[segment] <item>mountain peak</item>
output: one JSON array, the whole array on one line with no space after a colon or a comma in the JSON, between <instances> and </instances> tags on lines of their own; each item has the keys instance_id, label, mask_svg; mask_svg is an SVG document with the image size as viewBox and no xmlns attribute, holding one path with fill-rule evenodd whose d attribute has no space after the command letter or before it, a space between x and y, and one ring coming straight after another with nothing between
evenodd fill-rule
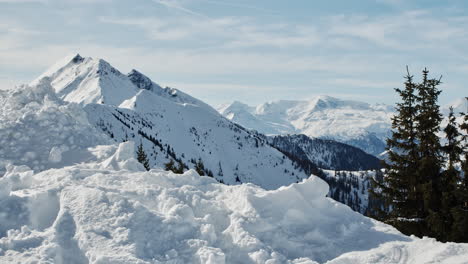
<instances>
[{"instance_id":1,"label":"mountain peak","mask_svg":"<svg viewBox=\"0 0 468 264\"><path fill-rule=\"evenodd\" d=\"M84 58L80 56L81 55L77 53L72 59L71 62L76 63L80 63L85 60L84 59Z\"/></svg>"},{"instance_id":2,"label":"mountain peak","mask_svg":"<svg viewBox=\"0 0 468 264\"><path fill-rule=\"evenodd\" d=\"M369 109L370 105L368 103L350 100L345 100L325 95L319 95L309 101L310 107L309 109L315 111L320 111L326 109L346 108L357 109Z\"/></svg>"},{"instance_id":3,"label":"mountain peak","mask_svg":"<svg viewBox=\"0 0 468 264\"><path fill-rule=\"evenodd\" d=\"M44 73L37 79L30 84L35 85L39 84L39 80L45 77L49 77L51 84L58 96L65 101L88 104L91 103L103 103L113 105L118 105L123 101L135 95L138 89L126 76L103 59L98 58L84 57L77 53L66 57L58 62Z\"/></svg>"},{"instance_id":4,"label":"mountain peak","mask_svg":"<svg viewBox=\"0 0 468 264\"><path fill-rule=\"evenodd\" d=\"M227 104L221 105L216 109L222 114L226 114L229 112L241 112L245 111L250 112L253 110L253 107L239 101L234 101L232 102Z\"/></svg>"},{"instance_id":5,"label":"mountain peak","mask_svg":"<svg viewBox=\"0 0 468 264\"><path fill-rule=\"evenodd\" d=\"M153 90L153 83L151 79L140 72L134 69L132 69L127 75L132 83L138 87L138 88L148 90Z\"/></svg>"},{"instance_id":6,"label":"mountain peak","mask_svg":"<svg viewBox=\"0 0 468 264\"><path fill-rule=\"evenodd\" d=\"M125 76L125 75L115 68L108 62L106 60L102 59L98 58L100 59L91 59L98 62L94 62L97 64L97 71L98 75L102 76L110 74L113 74L118 76L121 77Z\"/></svg>"},{"instance_id":7,"label":"mountain peak","mask_svg":"<svg viewBox=\"0 0 468 264\"><path fill-rule=\"evenodd\" d=\"M229 108L251 108L250 106L242 102L238 101L233 101L230 105L229 103Z\"/></svg>"}]
</instances>

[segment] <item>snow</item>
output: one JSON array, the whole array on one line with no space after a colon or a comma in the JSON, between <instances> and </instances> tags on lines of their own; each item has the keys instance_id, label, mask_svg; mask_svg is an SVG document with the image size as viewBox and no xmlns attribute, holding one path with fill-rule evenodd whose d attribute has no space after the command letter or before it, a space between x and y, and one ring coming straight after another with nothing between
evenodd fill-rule
<instances>
[{"instance_id":1,"label":"snow","mask_svg":"<svg viewBox=\"0 0 468 264\"><path fill-rule=\"evenodd\" d=\"M84 58L79 55L73 57L69 56L59 62L48 70L37 79L30 84L34 86L44 77L50 78L52 86L60 98L66 101L80 103L104 103L112 105L118 105L126 99L134 95L138 90L128 78L128 77L113 67L103 59L96 59L88 57Z\"/></svg>"},{"instance_id":2,"label":"snow","mask_svg":"<svg viewBox=\"0 0 468 264\"><path fill-rule=\"evenodd\" d=\"M366 217L327 197L329 186L318 177L306 175L280 152L265 142L260 135L232 123L206 104L176 89L161 87L134 70L129 78L104 61L75 55L64 59L31 84L0 92L0 180L0 263L217 263L293 263L297 264L328 263L377 263L382 262L407 263L464 263L468 256L468 244L440 243L432 239L404 236L392 227ZM209 169L215 172L222 165L224 176L200 177L194 170L187 170L183 175L161 170L169 155L169 148L186 164L191 159L201 158ZM135 145L141 142L151 158L152 170L146 171L135 158ZM153 143L137 132L143 132L156 138ZM316 101L316 109L330 106ZM272 108L264 106L261 111L266 115ZM234 181L236 176L248 184ZM217 181L222 180L230 185L222 184Z\"/></svg>"},{"instance_id":3,"label":"snow","mask_svg":"<svg viewBox=\"0 0 468 264\"><path fill-rule=\"evenodd\" d=\"M319 138L330 139L360 148L370 154L378 156L384 152L386 138L390 135L391 121L394 111L393 107L383 104L368 104L363 102L340 99L321 95L308 100L297 101L283 100L264 103L255 107L236 101L230 104L222 105L216 109L228 119L245 127L263 133L272 135L303 134L313 138ZM467 106L466 99L462 97L442 108L440 112L447 116L449 107L453 107L455 113L466 112Z\"/></svg>"},{"instance_id":4,"label":"snow","mask_svg":"<svg viewBox=\"0 0 468 264\"><path fill-rule=\"evenodd\" d=\"M236 176L243 182L251 182L268 189L273 189L309 177L304 172L294 166L289 159L285 159L283 154L255 134L233 124L224 118L218 113L209 109L202 105L176 102L145 89L139 91L135 96L123 102L118 109L112 107L99 105L89 105L85 108L90 117L90 123L99 124L101 119L108 123L104 125L106 131L111 131L116 142L129 138L137 142L142 142L146 152L154 154L150 159L150 166L162 167L169 161L166 150L169 146L178 158L191 168L194 166L191 161L201 159L205 167L214 173L215 178L229 184L236 184ZM160 148L139 134L143 133L156 137L164 147ZM223 175L218 175L221 166Z\"/></svg>"},{"instance_id":5,"label":"snow","mask_svg":"<svg viewBox=\"0 0 468 264\"><path fill-rule=\"evenodd\" d=\"M4 103L2 113L7 121L0 123L0 141L8 147L0 149L0 176L5 170L5 166L10 163L29 166L36 172L52 168L58 168L79 163L107 159L110 155L102 155L92 150L98 145L107 145L129 140L142 143L147 154L152 167L164 168L164 164L172 159L183 162L187 169L195 167L194 161L201 159L206 169L213 173L215 178L225 183L236 184L243 182L251 182L271 190L309 177L281 153L256 134L234 124L223 117L214 109L201 101L174 88L162 88L138 71L132 70L130 74L124 75L103 60L77 56L67 57L31 84L10 90L0 95L0 99ZM109 159L107 166L115 169L121 166ZM91 91L86 83L96 83ZM110 95L101 102L100 95ZM120 87L112 87L111 83Z\"/></svg>"},{"instance_id":6,"label":"snow","mask_svg":"<svg viewBox=\"0 0 468 264\"><path fill-rule=\"evenodd\" d=\"M8 172L0 180L1 191L0 224L0 262L7 263L228 263L433 263L464 263L468 257L468 244L440 243L428 238L406 237L391 227L361 215L325 196L329 186L315 175L299 183L268 191L251 184L235 185L231 186L220 184L208 177L202 177L192 170L180 175L156 169L146 172L141 167L121 166L135 163L133 142L120 143L111 157L121 167L109 169L108 160L78 164L63 168L34 173L26 167L9 167Z\"/></svg>"},{"instance_id":7,"label":"snow","mask_svg":"<svg viewBox=\"0 0 468 264\"><path fill-rule=\"evenodd\" d=\"M444 115L448 115L449 113L449 108L452 107L454 112L457 117L460 112L466 113L468 110L468 101L465 96L460 98L458 98L450 103L444 106L441 110Z\"/></svg>"},{"instance_id":8,"label":"snow","mask_svg":"<svg viewBox=\"0 0 468 264\"><path fill-rule=\"evenodd\" d=\"M238 102L219 107L218 111L228 119L250 129L256 130L262 133L277 135L282 134L304 134L310 137L332 139L358 147L371 154L377 155L384 150L384 142L390 131L390 119L393 113L392 107L381 104L372 105L357 101L343 100L327 96L318 96L306 101L299 101L283 100L265 103L254 107Z\"/></svg>"},{"instance_id":9,"label":"snow","mask_svg":"<svg viewBox=\"0 0 468 264\"><path fill-rule=\"evenodd\" d=\"M23 85L3 92L0 96L0 145L0 176L4 170L5 164L12 163L18 165L26 165L38 171L54 167L61 167L88 159L94 156L88 149L97 145L110 143L111 141L89 123L86 112L76 104L64 102L57 97L47 78L41 80L36 86Z\"/></svg>"}]
</instances>

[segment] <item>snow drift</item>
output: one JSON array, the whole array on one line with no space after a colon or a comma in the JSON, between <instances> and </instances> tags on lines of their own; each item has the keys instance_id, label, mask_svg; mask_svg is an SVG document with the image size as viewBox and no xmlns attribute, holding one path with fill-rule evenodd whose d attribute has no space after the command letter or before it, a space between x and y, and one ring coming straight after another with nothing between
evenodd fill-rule
<instances>
[{"instance_id":1,"label":"snow drift","mask_svg":"<svg viewBox=\"0 0 468 264\"><path fill-rule=\"evenodd\" d=\"M443 243L427 238L406 237L393 228L354 212L346 206L325 197L328 187L326 183L314 176L300 183L268 191L251 184L229 186L217 183L213 178L199 176L192 170L180 175L158 170L144 171L143 167L135 160L132 142L121 143L114 154L109 155L104 161L85 163L58 169L51 169L35 174L25 166L20 167L8 166L8 171L0 181L0 263L209 263L213 264L232 263L426 263L433 261L444 263L464 263L468 257L468 244Z\"/></svg>"},{"instance_id":2,"label":"snow drift","mask_svg":"<svg viewBox=\"0 0 468 264\"><path fill-rule=\"evenodd\" d=\"M0 175L3 175L5 164L12 163L18 165L26 165L37 171L43 170L54 167L58 167L88 160L93 154L87 149L100 144L108 144L112 143L107 137L88 122L87 115L81 107L73 103L66 103L59 99L50 84L50 80L46 77L33 86L22 85L0 93Z\"/></svg>"}]
</instances>

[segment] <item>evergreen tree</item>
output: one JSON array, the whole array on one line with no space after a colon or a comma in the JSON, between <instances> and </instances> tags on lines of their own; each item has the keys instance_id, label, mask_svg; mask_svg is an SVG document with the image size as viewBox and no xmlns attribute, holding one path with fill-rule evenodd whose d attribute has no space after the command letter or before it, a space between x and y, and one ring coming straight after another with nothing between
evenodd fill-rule
<instances>
[{"instance_id":1,"label":"evergreen tree","mask_svg":"<svg viewBox=\"0 0 468 264\"><path fill-rule=\"evenodd\" d=\"M168 171L174 171L176 170L175 163L173 159L169 159L171 160L163 165L165 165L165 170Z\"/></svg>"},{"instance_id":2,"label":"evergreen tree","mask_svg":"<svg viewBox=\"0 0 468 264\"><path fill-rule=\"evenodd\" d=\"M173 172L177 174L183 174L184 172L185 165L184 164L180 159L178 162L178 164L177 168L174 168Z\"/></svg>"},{"instance_id":3,"label":"evergreen tree","mask_svg":"<svg viewBox=\"0 0 468 264\"><path fill-rule=\"evenodd\" d=\"M447 168L442 174L440 182L441 201L440 210L437 212L430 212L429 227L432 235L441 241L449 241L453 239L452 228L454 218L452 214L453 210L457 205L456 191L458 182L460 181L460 174L456 166L460 161L460 156L462 153L461 141L455 116L453 112L453 108L450 108L450 113L448 117L448 123L444 130L447 143L442 148L443 151L447 158Z\"/></svg>"},{"instance_id":4,"label":"evergreen tree","mask_svg":"<svg viewBox=\"0 0 468 264\"><path fill-rule=\"evenodd\" d=\"M235 181L241 183L241 181L239 177L239 164L236 164L234 175L235 177Z\"/></svg>"},{"instance_id":5,"label":"evergreen tree","mask_svg":"<svg viewBox=\"0 0 468 264\"><path fill-rule=\"evenodd\" d=\"M142 143L139 144L137 151L137 160L144 166L147 171L151 170L150 169L149 161L145 152L144 151Z\"/></svg>"},{"instance_id":6,"label":"evergreen tree","mask_svg":"<svg viewBox=\"0 0 468 264\"><path fill-rule=\"evenodd\" d=\"M396 104L396 112L392 119L392 134L391 138L387 139L388 162L384 164L386 168L386 173L383 183L373 180L373 186L371 193L376 199L384 201L385 205L384 210L379 210L378 214L388 223L392 224L404 233L409 234L421 235L423 231L419 222L424 216L424 206L420 204L423 200L416 187L420 182L417 175L419 156L417 141L417 129L415 123L417 116L417 97L415 93L418 85L413 82L413 76L408 73L405 77L404 89L395 88L402 101Z\"/></svg>"},{"instance_id":7,"label":"evergreen tree","mask_svg":"<svg viewBox=\"0 0 468 264\"><path fill-rule=\"evenodd\" d=\"M205 170L204 165L201 159L202 158L199 158L195 165L195 169L200 176L204 176L205 174Z\"/></svg>"},{"instance_id":8,"label":"evergreen tree","mask_svg":"<svg viewBox=\"0 0 468 264\"><path fill-rule=\"evenodd\" d=\"M460 155L462 155L463 151L461 134L458 129L458 124L457 124L455 115L453 111L453 107L450 107L450 110L448 118L448 125L444 128L444 132L446 136L446 141L447 141L446 145L442 147L443 151L447 156L448 166L448 170L455 169L456 164L460 163ZM463 124L459 126L463 128Z\"/></svg>"},{"instance_id":9,"label":"evergreen tree","mask_svg":"<svg viewBox=\"0 0 468 264\"><path fill-rule=\"evenodd\" d=\"M451 210L452 214L453 220L451 236L451 240L455 242L461 242L468 243L468 115L462 113L463 119L463 124L460 125L460 127L464 132L462 149L464 158L461 163L461 170L463 173L463 178L459 178L459 181L456 189L456 193L457 205Z\"/></svg>"},{"instance_id":10,"label":"evergreen tree","mask_svg":"<svg viewBox=\"0 0 468 264\"><path fill-rule=\"evenodd\" d=\"M416 174L418 181L415 186L419 204L417 208L420 212L419 218L426 231L422 234L440 238L446 232L445 227L445 217L442 212L442 195L444 187L444 182L442 172L444 161L441 150L442 150L438 134L442 118L437 101L441 91L437 88L441 83L440 79L428 79L429 70L423 69L423 81L416 86L418 94L417 99L417 114L415 120L417 134L416 137L418 144L418 151L420 159L418 163L418 168ZM420 194L422 194L422 201L421 199Z\"/></svg>"},{"instance_id":11,"label":"evergreen tree","mask_svg":"<svg viewBox=\"0 0 468 264\"><path fill-rule=\"evenodd\" d=\"M218 175L219 177L223 177L224 176L223 172L220 161L219 163L218 166L219 164Z\"/></svg>"}]
</instances>

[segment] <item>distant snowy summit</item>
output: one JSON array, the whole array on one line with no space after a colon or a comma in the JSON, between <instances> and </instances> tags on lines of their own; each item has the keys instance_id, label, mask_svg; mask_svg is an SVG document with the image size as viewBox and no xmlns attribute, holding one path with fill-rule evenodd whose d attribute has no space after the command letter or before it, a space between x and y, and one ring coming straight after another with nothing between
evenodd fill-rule
<instances>
[{"instance_id":1,"label":"distant snowy summit","mask_svg":"<svg viewBox=\"0 0 468 264\"><path fill-rule=\"evenodd\" d=\"M277 135L286 134L304 134L310 137L331 139L358 147L373 155L377 155L385 151L385 138L389 135L393 110L391 106L380 104L372 105L367 103L340 99L328 96L318 96L310 100L302 101L283 100L265 103L254 107L238 102L219 107L217 111L230 120L248 128L256 130L262 133Z\"/></svg>"}]
</instances>

